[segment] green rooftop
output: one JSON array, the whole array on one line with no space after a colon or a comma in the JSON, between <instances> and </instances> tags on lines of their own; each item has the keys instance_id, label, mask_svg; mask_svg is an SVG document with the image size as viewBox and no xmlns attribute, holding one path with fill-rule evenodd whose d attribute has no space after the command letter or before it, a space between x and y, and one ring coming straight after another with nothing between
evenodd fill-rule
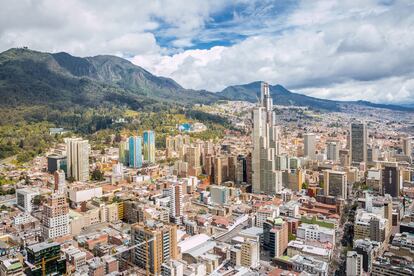
<instances>
[{"instance_id":1,"label":"green rooftop","mask_svg":"<svg viewBox=\"0 0 414 276\"><path fill-rule=\"evenodd\" d=\"M302 215L301 220L302 223L313 224L319 225L319 226L331 229L334 229L335 225L336 224L324 221L319 220L315 217L312 217L312 219L310 219Z\"/></svg>"}]
</instances>

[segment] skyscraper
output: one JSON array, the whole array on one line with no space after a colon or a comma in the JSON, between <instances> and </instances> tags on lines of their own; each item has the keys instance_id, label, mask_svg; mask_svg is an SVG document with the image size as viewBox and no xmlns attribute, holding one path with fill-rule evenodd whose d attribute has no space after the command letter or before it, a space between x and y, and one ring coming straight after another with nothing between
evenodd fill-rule
<instances>
[{"instance_id":1,"label":"skyscraper","mask_svg":"<svg viewBox=\"0 0 414 276\"><path fill-rule=\"evenodd\" d=\"M69 208L66 202L66 197L61 194L54 193L49 197L47 204L43 205L42 222L42 232L44 240L53 239L70 234L69 219Z\"/></svg>"},{"instance_id":2,"label":"skyscraper","mask_svg":"<svg viewBox=\"0 0 414 276\"><path fill-rule=\"evenodd\" d=\"M148 162L149 163L155 163L155 132L151 130L146 130L148 131L144 131L143 135L144 147L144 161Z\"/></svg>"},{"instance_id":3,"label":"skyscraper","mask_svg":"<svg viewBox=\"0 0 414 276\"><path fill-rule=\"evenodd\" d=\"M142 166L143 161L142 154L142 137L138 136L131 136L129 139L129 166L135 168L141 168Z\"/></svg>"},{"instance_id":4,"label":"skyscraper","mask_svg":"<svg viewBox=\"0 0 414 276\"><path fill-rule=\"evenodd\" d=\"M393 197L398 197L400 194L400 183L402 182L400 170L397 162L388 162L383 164L383 166L381 174L382 178L383 194L389 194Z\"/></svg>"},{"instance_id":5,"label":"skyscraper","mask_svg":"<svg viewBox=\"0 0 414 276\"><path fill-rule=\"evenodd\" d=\"M252 137L253 143L252 166L253 175L252 176L252 187L254 193L264 193L273 194L281 190L282 187L281 178L276 169L275 158L279 153L280 129L275 124L275 118L273 110L273 104L269 89L269 85L266 83L261 83L261 90L260 105L253 110L253 130Z\"/></svg>"},{"instance_id":6,"label":"skyscraper","mask_svg":"<svg viewBox=\"0 0 414 276\"><path fill-rule=\"evenodd\" d=\"M67 140L66 144L67 150L67 174L68 178L72 178L77 181L85 181L89 180L89 158L90 146L88 141L80 138L72 138Z\"/></svg>"},{"instance_id":7,"label":"skyscraper","mask_svg":"<svg viewBox=\"0 0 414 276\"><path fill-rule=\"evenodd\" d=\"M324 181L324 189L325 195L334 196L340 197L344 199L347 199L347 176L345 172L329 170L325 170L323 173Z\"/></svg>"},{"instance_id":8,"label":"skyscraper","mask_svg":"<svg viewBox=\"0 0 414 276\"><path fill-rule=\"evenodd\" d=\"M404 138L403 141L403 154L407 156L411 156L412 154L412 138L410 137L406 138Z\"/></svg>"},{"instance_id":9,"label":"skyscraper","mask_svg":"<svg viewBox=\"0 0 414 276\"><path fill-rule=\"evenodd\" d=\"M175 223L176 224L181 224L182 222L183 210L183 189L181 184L177 183L171 186L170 197L170 215L171 221Z\"/></svg>"},{"instance_id":10,"label":"skyscraper","mask_svg":"<svg viewBox=\"0 0 414 276\"><path fill-rule=\"evenodd\" d=\"M336 161L340 160L339 159L339 149L340 147L338 142L328 142L326 143L327 155L327 160Z\"/></svg>"},{"instance_id":11,"label":"skyscraper","mask_svg":"<svg viewBox=\"0 0 414 276\"><path fill-rule=\"evenodd\" d=\"M201 158L200 153L200 148L197 146L191 146L187 148L186 149L185 160L188 164L189 168L189 175L194 176L198 176L201 174L202 170L200 162Z\"/></svg>"},{"instance_id":12,"label":"skyscraper","mask_svg":"<svg viewBox=\"0 0 414 276\"><path fill-rule=\"evenodd\" d=\"M126 166L130 165L129 164L129 145L128 141L121 141L119 144L119 162Z\"/></svg>"},{"instance_id":13,"label":"skyscraper","mask_svg":"<svg viewBox=\"0 0 414 276\"><path fill-rule=\"evenodd\" d=\"M351 161L352 163L356 163L367 162L367 140L368 138L367 131L365 123L353 123L351 124L350 133L350 149Z\"/></svg>"},{"instance_id":14,"label":"skyscraper","mask_svg":"<svg viewBox=\"0 0 414 276\"><path fill-rule=\"evenodd\" d=\"M315 151L316 135L312 133L308 133L303 135L304 139L304 156L309 158L313 160L315 159L316 155L315 156Z\"/></svg>"}]
</instances>

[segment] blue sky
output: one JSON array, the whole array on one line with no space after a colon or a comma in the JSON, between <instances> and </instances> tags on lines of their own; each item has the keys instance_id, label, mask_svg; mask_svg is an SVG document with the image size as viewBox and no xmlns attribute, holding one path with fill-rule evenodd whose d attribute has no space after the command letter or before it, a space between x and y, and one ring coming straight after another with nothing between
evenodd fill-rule
<instances>
[{"instance_id":1,"label":"blue sky","mask_svg":"<svg viewBox=\"0 0 414 276\"><path fill-rule=\"evenodd\" d=\"M230 1L212 0L138 0L132 1L110 0L27 0L23 1L1 0L0 19L0 50L22 46L49 52L65 51L78 56L88 56L102 54L111 54L123 57L155 74L172 78L186 88L220 91L227 86L261 80L284 85L288 89L316 97L343 100L368 100L376 102L397 103L414 102L414 73L412 69L414 62L414 3L409 0L237 0Z\"/></svg>"}]
</instances>

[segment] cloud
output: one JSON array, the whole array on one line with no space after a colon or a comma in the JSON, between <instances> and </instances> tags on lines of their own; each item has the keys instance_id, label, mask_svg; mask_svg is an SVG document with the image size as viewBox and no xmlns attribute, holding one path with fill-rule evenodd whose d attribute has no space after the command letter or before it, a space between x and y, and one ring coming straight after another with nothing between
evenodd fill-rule
<instances>
[{"instance_id":1,"label":"cloud","mask_svg":"<svg viewBox=\"0 0 414 276\"><path fill-rule=\"evenodd\" d=\"M37 50L57 52L63 51L82 56L102 54L113 54L128 58L133 62L158 75L171 77L186 88L203 89L219 91L227 86L261 80L284 85L288 88L315 96L333 99L364 99L379 102L414 102L414 91L412 65L414 61L414 4L409 0L366 0L362 6L359 0L278 1L270 0L203 1L181 0L145 0L133 1L95 0L86 1L78 0L27 0L21 1L3 0L0 12L0 50L18 46L27 46Z\"/></svg>"}]
</instances>

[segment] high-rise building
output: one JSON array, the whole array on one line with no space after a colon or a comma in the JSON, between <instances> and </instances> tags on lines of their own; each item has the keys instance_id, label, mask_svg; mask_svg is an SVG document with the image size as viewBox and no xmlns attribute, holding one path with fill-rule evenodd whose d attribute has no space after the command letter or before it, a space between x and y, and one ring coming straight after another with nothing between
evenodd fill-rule
<instances>
[{"instance_id":1,"label":"high-rise building","mask_svg":"<svg viewBox=\"0 0 414 276\"><path fill-rule=\"evenodd\" d=\"M229 192L227 187L223 186L211 185L210 187L211 199L212 203L219 204L227 204L229 197Z\"/></svg>"},{"instance_id":2,"label":"high-rise building","mask_svg":"<svg viewBox=\"0 0 414 276\"><path fill-rule=\"evenodd\" d=\"M131 136L129 139L129 166L133 168L141 168L143 163L142 148L142 137L138 136Z\"/></svg>"},{"instance_id":3,"label":"high-rise building","mask_svg":"<svg viewBox=\"0 0 414 276\"><path fill-rule=\"evenodd\" d=\"M355 239L354 242L353 250L354 252L355 250L358 255L362 256L362 268L364 272L371 272L372 264L374 260L375 251L377 251L380 246L380 242L372 241L368 239Z\"/></svg>"},{"instance_id":4,"label":"high-rise building","mask_svg":"<svg viewBox=\"0 0 414 276\"><path fill-rule=\"evenodd\" d=\"M323 174L324 186L324 191L326 196L335 196L340 197L346 200L347 198L348 191L347 184L347 175L345 172L329 170L324 170Z\"/></svg>"},{"instance_id":5,"label":"high-rise building","mask_svg":"<svg viewBox=\"0 0 414 276\"><path fill-rule=\"evenodd\" d=\"M155 221L147 220L146 223L140 223L132 225L131 234L132 244L140 246L135 247L132 253L133 262L139 267L149 270L152 275L161 275L161 268L163 263L167 263L172 259L176 259L178 254L177 241L177 229L175 225L167 224Z\"/></svg>"},{"instance_id":6,"label":"high-rise building","mask_svg":"<svg viewBox=\"0 0 414 276\"><path fill-rule=\"evenodd\" d=\"M16 192L16 199L17 207L24 211L28 213L31 213L33 209L34 205L33 200L38 194L39 196L39 191L37 190L32 189L28 188L24 188L22 189L17 189Z\"/></svg>"},{"instance_id":7,"label":"high-rise building","mask_svg":"<svg viewBox=\"0 0 414 276\"><path fill-rule=\"evenodd\" d=\"M356 163L367 162L367 143L368 137L366 125L365 123L352 123L350 129L350 151L351 161L352 163Z\"/></svg>"},{"instance_id":8,"label":"high-rise building","mask_svg":"<svg viewBox=\"0 0 414 276\"><path fill-rule=\"evenodd\" d=\"M253 175L252 176L252 187L254 193L259 193L274 194L282 189L282 184L276 170L275 156L279 154L280 142L280 129L275 124L275 116L273 110L273 102L270 95L269 86L267 83L261 83L261 90L260 105L253 110L253 128L252 139L253 143L252 166Z\"/></svg>"},{"instance_id":9,"label":"high-rise building","mask_svg":"<svg viewBox=\"0 0 414 276\"><path fill-rule=\"evenodd\" d=\"M62 170L56 170L54 174L54 190L56 193L63 194L65 193L66 186L65 179L65 172Z\"/></svg>"},{"instance_id":10,"label":"high-rise building","mask_svg":"<svg viewBox=\"0 0 414 276\"><path fill-rule=\"evenodd\" d=\"M223 182L222 167L222 161L221 157L218 157L214 158L213 172L214 174L213 183L219 185Z\"/></svg>"},{"instance_id":11,"label":"high-rise building","mask_svg":"<svg viewBox=\"0 0 414 276\"><path fill-rule=\"evenodd\" d=\"M29 265L26 271L26 275L65 275L66 271L66 259L64 255L60 252L61 245L56 242L43 242L26 247L27 255L27 262Z\"/></svg>"},{"instance_id":12,"label":"high-rise building","mask_svg":"<svg viewBox=\"0 0 414 276\"><path fill-rule=\"evenodd\" d=\"M62 170L66 172L67 172L67 157L62 155L52 154L47 157L48 167L48 171L49 173L53 173L57 170L63 169Z\"/></svg>"},{"instance_id":13,"label":"high-rise building","mask_svg":"<svg viewBox=\"0 0 414 276\"><path fill-rule=\"evenodd\" d=\"M67 149L67 177L72 178L77 181L85 181L89 180L89 158L90 146L88 140L84 140L80 138L70 138L72 139L67 139L66 143Z\"/></svg>"},{"instance_id":14,"label":"high-rise building","mask_svg":"<svg viewBox=\"0 0 414 276\"><path fill-rule=\"evenodd\" d=\"M144 151L144 161L148 162L149 163L155 163L155 132L151 130L146 130L148 131L144 131L143 135Z\"/></svg>"},{"instance_id":15,"label":"high-rise building","mask_svg":"<svg viewBox=\"0 0 414 276\"><path fill-rule=\"evenodd\" d=\"M389 194L393 197L398 197L400 194L400 188L402 181L402 177L400 171L400 169L397 162L387 162L383 164L383 165L381 173L382 179L383 194Z\"/></svg>"},{"instance_id":16,"label":"high-rise building","mask_svg":"<svg viewBox=\"0 0 414 276\"><path fill-rule=\"evenodd\" d=\"M14 259L5 259L1 260L0 265L0 276L22 276L26 275L23 273L23 266L22 262L18 259L16 258L12 258Z\"/></svg>"},{"instance_id":17,"label":"high-rise building","mask_svg":"<svg viewBox=\"0 0 414 276\"><path fill-rule=\"evenodd\" d=\"M50 196L47 203L43 206L42 221L42 235L45 240L52 239L70 234L69 217L69 209L68 204L64 195L55 193Z\"/></svg>"},{"instance_id":18,"label":"high-rise building","mask_svg":"<svg viewBox=\"0 0 414 276\"><path fill-rule=\"evenodd\" d=\"M328 142L326 143L327 155L327 160L336 161L340 160L339 159L339 148L340 150L339 142Z\"/></svg>"},{"instance_id":19,"label":"high-rise building","mask_svg":"<svg viewBox=\"0 0 414 276\"><path fill-rule=\"evenodd\" d=\"M271 257L278 257L282 256L284 252L287 248L288 242L288 223L281 218L274 219L270 219L263 223L263 246L265 250L270 252Z\"/></svg>"},{"instance_id":20,"label":"high-rise building","mask_svg":"<svg viewBox=\"0 0 414 276\"><path fill-rule=\"evenodd\" d=\"M172 221L176 224L181 224L182 222L183 210L183 191L182 184L176 183L177 184L173 184L170 188L170 217Z\"/></svg>"},{"instance_id":21,"label":"high-rise building","mask_svg":"<svg viewBox=\"0 0 414 276\"><path fill-rule=\"evenodd\" d=\"M308 133L303 135L304 139L304 156L309 158L313 160L316 158L315 152L316 142L316 135L312 133Z\"/></svg>"},{"instance_id":22,"label":"high-rise building","mask_svg":"<svg viewBox=\"0 0 414 276\"><path fill-rule=\"evenodd\" d=\"M349 251L347 252L346 271L346 275L349 276L361 276L363 271L362 266L362 255L359 254L355 251Z\"/></svg>"},{"instance_id":23,"label":"high-rise building","mask_svg":"<svg viewBox=\"0 0 414 276\"><path fill-rule=\"evenodd\" d=\"M188 163L189 169L189 175L194 176L198 176L202 173L200 161L201 160L200 149L198 146L191 146L186 148L185 161Z\"/></svg>"},{"instance_id":24,"label":"high-rise building","mask_svg":"<svg viewBox=\"0 0 414 276\"><path fill-rule=\"evenodd\" d=\"M403 141L403 154L407 156L411 156L412 154L412 138L410 137L406 138L403 138L402 143Z\"/></svg>"},{"instance_id":25,"label":"high-rise building","mask_svg":"<svg viewBox=\"0 0 414 276\"><path fill-rule=\"evenodd\" d=\"M128 141L121 141L119 144L119 162L126 166L129 166L129 145Z\"/></svg>"}]
</instances>

